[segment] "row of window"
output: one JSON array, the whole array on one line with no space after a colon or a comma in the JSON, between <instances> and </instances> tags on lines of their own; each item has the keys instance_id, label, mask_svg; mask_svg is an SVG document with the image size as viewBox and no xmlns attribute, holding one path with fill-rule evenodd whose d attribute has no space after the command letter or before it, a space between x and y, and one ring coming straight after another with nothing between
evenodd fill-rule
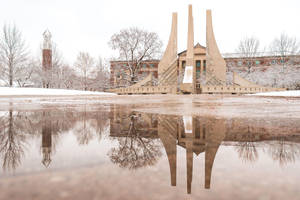
<instances>
[{"instance_id":1,"label":"row of window","mask_svg":"<svg viewBox=\"0 0 300 200\"><path fill-rule=\"evenodd\" d=\"M201 60L196 60L196 64L195 62L197 68L198 66L200 69L201 65ZM182 67L184 68L186 65L186 61L182 61ZM203 66L205 69L206 65L206 60L203 60Z\"/></svg>"},{"instance_id":2,"label":"row of window","mask_svg":"<svg viewBox=\"0 0 300 200\"><path fill-rule=\"evenodd\" d=\"M154 68L155 66L155 65L151 63L150 65L149 63L150 68ZM147 68L147 64L143 64L142 66L143 68Z\"/></svg>"},{"instance_id":3,"label":"row of window","mask_svg":"<svg viewBox=\"0 0 300 200\"><path fill-rule=\"evenodd\" d=\"M152 64L145 64L145 62L142 66L142 68L147 68L148 65L150 68L155 68L155 64L151 63ZM128 65L126 64L121 65L125 67Z\"/></svg>"},{"instance_id":4,"label":"row of window","mask_svg":"<svg viewBox=\"0 0 300 200\"><path fill-rule=\"evenodd\" d=\"M259 60L255 60L257 61L246 61L245 64L248 66L253 65L253 64L258 65L262 64L263 63ZM282 64L285 63L285 60L280 59L282 60L277 61L279 60L271 60L270 64L274 65L276 64L280 64L278 63ZM237 64L238 66L242 66L244 63L245 62L241 61L238 61Z\"/></svg>"}]
</instances>

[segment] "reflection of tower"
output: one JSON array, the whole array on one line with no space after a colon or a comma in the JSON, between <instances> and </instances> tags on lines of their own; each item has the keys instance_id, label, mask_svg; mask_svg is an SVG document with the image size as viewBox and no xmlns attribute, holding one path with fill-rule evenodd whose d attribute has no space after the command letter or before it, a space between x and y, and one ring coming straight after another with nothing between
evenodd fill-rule
<instances>
[{"instance_id":1,"label":"reflection of tower","mask_svg":"<svg viewBox=\"0 0 300 200\"><path fill-rule=\"evenodd\" d=\"M43 34L44 39L43 43L42 58L42 65L44 74L43 87L45 88L49 88L50 86L51 75L52 63L52 50L51 37L51 33L47 29Z\"/></svg>"},{"instance_id":2,"label":"reflection of tower","mask_svg":"<svg viewBox=\"0 0 300 200\"><path fill-rule=\"evenodd\" d=\"M49 112L43 112L43 116L42 133L42 150L43 158L42 162L45 167L47 167L50 165L51 161L52 143L52 132L51 123L50 119Z\"/></svg>"}]
</instances>

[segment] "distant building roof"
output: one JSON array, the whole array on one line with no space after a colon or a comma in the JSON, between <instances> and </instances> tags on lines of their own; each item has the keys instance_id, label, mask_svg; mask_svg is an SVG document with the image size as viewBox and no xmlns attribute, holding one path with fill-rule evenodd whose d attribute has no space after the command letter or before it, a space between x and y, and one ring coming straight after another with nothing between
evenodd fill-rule
<instances>
[{"instance_id":1,"label":"distant building roof","mask_svg":"<svg viewBox=\"0 0 300 200\"><path fill-rule=\"evenodd\" d=\"M201 43L197 43L194 47L195 48L193 49L198 48L206 49L207 48L201 45L199 44ZM179 53L178 52L178 56L179 56L187 51L188 50L185 50Z\"/></svg>"}]
</instances>

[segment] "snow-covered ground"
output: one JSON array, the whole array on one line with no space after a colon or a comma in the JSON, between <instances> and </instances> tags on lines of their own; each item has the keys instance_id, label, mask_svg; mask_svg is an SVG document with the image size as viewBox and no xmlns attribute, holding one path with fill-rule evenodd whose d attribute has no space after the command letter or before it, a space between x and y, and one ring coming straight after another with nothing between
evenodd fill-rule
<instances>
[{"instance_id":1,"label":"snow-covered ground","mask_svg":"<svg viewBox=\"0 0 300 200\"><path fill-rule=\"evenodd\" d=\"M85 91L75 90L55 89L35 88L16 88L4 87L0 87L0 97L3 96L22 96L24 95L29 96L27 95L37 96L46 95L44 96L61 95L115 95L114 93L100 92Z\"/></svg>"},{"instance_id":2,"label":"snow-covered ground","mask_svg":"<svg viewBox=\"0 0 300 200\"><path fill-rule=\"evenodd\" d=\"M287 91L271 92L261 93L251 94L249 95L262 96L279 96L294 97L300 97L300 90L289 90L291 91Z\"/></svg>"}]
</instances>

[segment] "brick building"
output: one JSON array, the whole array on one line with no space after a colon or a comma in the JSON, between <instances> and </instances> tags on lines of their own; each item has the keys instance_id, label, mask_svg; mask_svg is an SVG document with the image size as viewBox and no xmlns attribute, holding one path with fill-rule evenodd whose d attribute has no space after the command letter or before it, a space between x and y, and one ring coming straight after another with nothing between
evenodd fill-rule
<instances>
[{"instance_id":1,"label":"brick building","mask_svg":"<svg viewBox=\"0 0 300 200\"><path fill-rule=\"evenodd\" d=\"M258 69L264 71L273 66L283 65L294 66L300 66L300 55L285 56L281 56L263 55L255 57L243 57L238 54L223 54L227 67L227 71L246 72L251 68L255 70ZM125 86L126 84L125 80L129 73L129 70L119 70L122 68L126 68L127 64L125 61L110 61L110 83L112 88ZM196 68L196 77L198 82L199 82L201 75L206 73L206 48L198 43L194 47L194 60ZM158 76L158 64L160 60L147 60L142 62L142 66L138 73L139 75L139 79L143 79L145 77L151 72L156 79ZM186 50L179 53L177 60L178 74L180 79L182 79L184 71L186 64Z\"/></svg>"},{"instance_id":2,"label":"brick building","mask_svg":"<svg viewBox=\"0 0 300 200\"><path fill-rule=\"evenodd\" d=\"M128 85L128 82L130 74L128 67L127 68L128 65L126 61L110 61L110 83L111 87L120 87ZM138 72L138 76L140 80L141 79L147 76L151 73L152 73L153 77L157 79L158 77L158 66L159 60L146 60L142 62L141 67Z\"/></svg>"}]
</instances>

